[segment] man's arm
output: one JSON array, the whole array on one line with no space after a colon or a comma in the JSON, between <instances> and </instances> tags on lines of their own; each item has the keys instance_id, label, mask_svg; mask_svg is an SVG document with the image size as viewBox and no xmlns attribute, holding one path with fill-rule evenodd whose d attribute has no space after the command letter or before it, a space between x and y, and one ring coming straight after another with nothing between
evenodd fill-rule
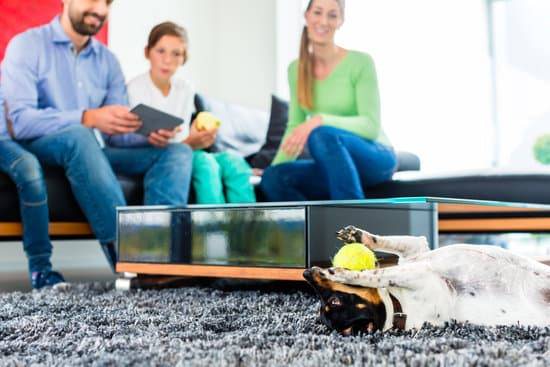
<instances>
[{"instance_id":1,"label":"man's arm","mask_svg":"<svg viewBox=\"0 0 550 367\"><path fill-rule=\"evenodd\" d=\"M8 116L13 124L13 131L16 139L29 139L36 138L50 134L71 125L80 124L83 110L61 111L53 107L39 108L38 103L38 65L41 40L34 34L28 32L17 36L9 43L2 66L2 88L8 111ZM36 45L31 47L28 45Z\"/></svg>"},{"instance_id":2,"label":"man's arm","mask_svg":"<svg viewBox=\"0 0 550 367\"><path fill-rule=\"evenodd\" d=\"M7 122L5 118L4 101L3 97L2 96L2 92L0 88L0 140L7 137L9 135L8 130Z\"/></svg>"},{"instance_id":3,"label":"man's arm","mask_svg":"<svg viewBox=\"0 0 550 367\"><path fill-rule=\"evenodd\" d=\"M109 81L107 95L103 105L105 106L114 105L118 105L129 106L128 95L124 77L122 70L118 61L114 55L110 54L109 65ZM118 135L111 135L103 134L105 141L110 145L124 147L149 145L147 138L139 134L131 133Z\"/></svg>"}]
</instances>

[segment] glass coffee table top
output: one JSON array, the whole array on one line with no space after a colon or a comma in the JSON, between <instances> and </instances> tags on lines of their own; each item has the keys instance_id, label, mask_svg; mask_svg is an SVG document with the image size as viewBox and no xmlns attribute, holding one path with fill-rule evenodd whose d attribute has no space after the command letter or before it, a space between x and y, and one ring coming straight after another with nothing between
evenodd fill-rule
<instances>
[{"instance_id":1,"label":"glass coffee table top","mask_svg":"<svg viewBox=\"0 0 550 367\"><path fill-rule=\"evenodd\" d=\"M161 206L146 206L124 207L117 209L118 225L117 237L120 271L143 272L150 274L195 275L208 276L217 272L212 267L235 267L233 277L256 277L267 278L267 273L238 273L254 267L265 269L277 269L268 276L279 280L286 269L292 271L288 277L299 277L297 270L317 264L328 263L340 245L334 235L337 229L352 224L376 233L390 235L424 235L435 248L438 244L438 233L462 233L529 232L550 231L550 206L534 204L430 197L403 197L399 198L343 201L288 202L214 205L190 205L181 207ZM202 266L200 272L195 269Z\"/></svg>"},{"instance_id":2,"label":"glass coffee table top","mask_svg":"<svg viewBox=\"0 0 550 367\"><path fill-rule=\"evenodd\" d=\"M353 200L312 201L298 202L264 202L240 204L225 204L203 205L193 204L181 207L175 206L153 206L157 209L176 209L180 208L201 209L206 209L211 208L218 209L222 208L224 209L248 207L252 208L256 207L260 208L281 207L312 206L359 206L390 205L439 204L472 205L492 207L527 208L550 210L550 205L537 204L533 203L525 203L498 201L481 200L454 198L432 197L421 196L417 197L402 197L375 199ZM136 210L154 208L150 206L133 206L129 207L119 207L120 210Z\"/></svg>"}]
</instances>

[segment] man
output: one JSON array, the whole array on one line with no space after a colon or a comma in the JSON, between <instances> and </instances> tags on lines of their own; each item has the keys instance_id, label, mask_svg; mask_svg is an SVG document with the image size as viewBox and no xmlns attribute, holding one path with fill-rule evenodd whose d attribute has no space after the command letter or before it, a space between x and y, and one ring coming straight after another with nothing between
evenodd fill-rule
<instances>
[{"instance_id":1,"label":"man","mask_svg":"<svg viewBox=\"0 0 550 367\"><path fill-rule=\"evenodd\" d=\"M22 148L9 137L4 112L4 103L0 90L0 172L6 173L13 181L17 189L20 207L20 213L23 225L23 244L28 261L28 265L32 288L39 289L45 286L52 286L65 280L60 273L52 270L51 258L52 252L52 245L49 238L48 229L49 219L48 215L47 192L40 165L36 157Z\"/></svg>"},{"instance_id":2,"label":"man","mask_svg":"<svg viewBox=\"0 0 550 367\"><path fill-rule=\"evenodd\" d=\"M108 15L111 0L63 0L63 13L48 24L25 32L15 37L8 46L2 68L2 86L13 125L15 137L42 162L63 167L79 205L88 219L113 269L116 261L114 243L116 232L116 206L125 206L125 199L113 171L130 175L144 175L145 205L186 205L189 188L192 154L188 145L167 143L175 135L175 131L160 130L145 138L132 133L141 126L138 117L128 111L125 82L119 63L109 50L92 37L100 30Z\"/></svg>"}]
</instances>

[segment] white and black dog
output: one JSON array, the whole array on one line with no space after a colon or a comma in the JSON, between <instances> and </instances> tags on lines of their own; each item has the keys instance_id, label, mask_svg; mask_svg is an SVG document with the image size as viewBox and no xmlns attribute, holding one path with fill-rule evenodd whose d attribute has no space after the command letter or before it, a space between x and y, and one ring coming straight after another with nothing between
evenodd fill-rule
<instances>
[{"instance_id":1,"label":"white and black dog","mask_svg":"<svg viewBox=\"0 0 550 367\"><path fill-rule=\"evenodd\" d=\"M457 244L430 251L425 237L399 236L378 236L350 226L338 232L338 238L346 242L360 242L372 250L399 255L398 265L373 270L351 271L339 268L322 269L314 267L305 271L304 276L320 296L322 303L320 311L322 321L328 326L346 335L361 331L387 330L393 327L403 329L420 328L426 321L437 326L451 320L491 326L516 324L542 326L550 325L550 267L500 248L492 246Z\"/></svg>"}]
</instances>

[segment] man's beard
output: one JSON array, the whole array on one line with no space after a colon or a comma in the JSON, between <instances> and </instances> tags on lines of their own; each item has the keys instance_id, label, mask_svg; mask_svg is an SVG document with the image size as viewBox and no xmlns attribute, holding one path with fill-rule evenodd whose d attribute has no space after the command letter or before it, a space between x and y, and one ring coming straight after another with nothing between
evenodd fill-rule
<instances>
[{"instance_id":1,"label":"man's beard","mask_svg":"<svg viewBox=\"0 0 550 367\"><path fill-rule=\"evenodd\" d=\"M98 15L97 13L85 12L80 17L76 15L69 11L69 18L73 28L78 34L85 36L94 36L99 32L103 25L106 19L106 17ZM97 26L86 24L83 19L87 16L92 16L99 20L99 24Z\"/></svg>"}]
</instances>

